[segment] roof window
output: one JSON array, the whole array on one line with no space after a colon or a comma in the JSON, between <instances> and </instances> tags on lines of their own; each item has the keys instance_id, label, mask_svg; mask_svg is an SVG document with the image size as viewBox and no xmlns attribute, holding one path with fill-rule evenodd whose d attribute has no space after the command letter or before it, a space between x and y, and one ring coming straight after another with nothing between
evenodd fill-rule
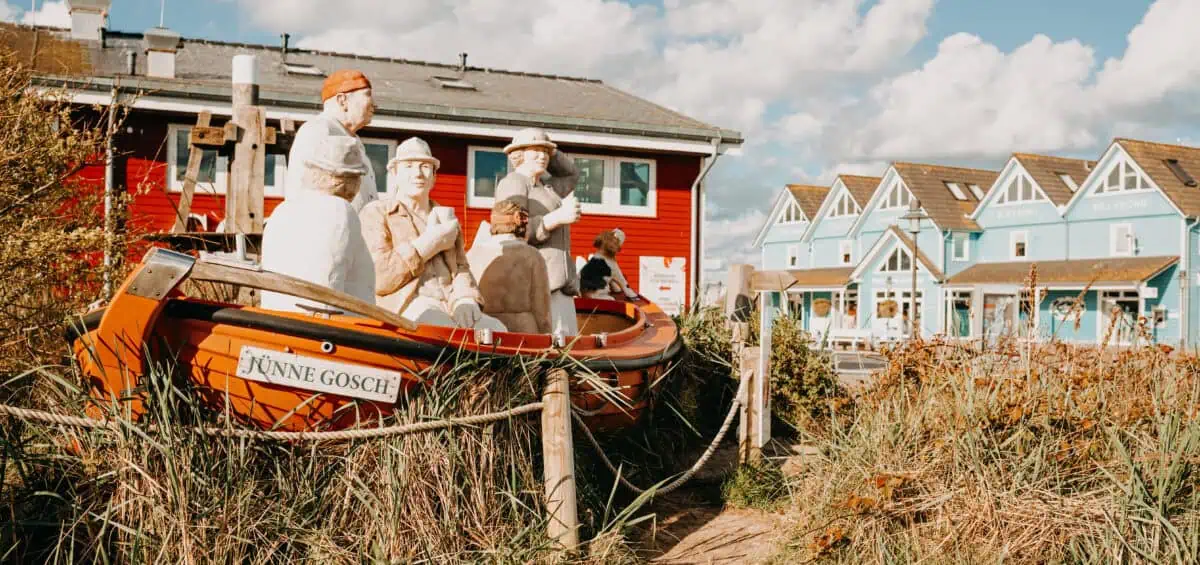
<instances>
[{"instance_id":1,"label":"roof window","mask_svg":"<svg viewBox=\"0 0 1200 565\"><path fill-rule=\"evenodd\" d=\"M1190 175L1182 166L1177 159L1165 159L1164 162L1171 171L1185 186L1192 187L1196 187L1198 183L1195 178Z\"/></svg>"},{"instance_id":2,"label":"roof window","mask_svg":"<svg viewBox=\"0 0 1200 565\"><path fill-rule=\"evenodd\" d=\"M967 200L967 197L958 183L950 182L945 182L945 184L949 190L953 193L954 197L958 200L963 201Z\"/></svg>"},{"instance_id":3,"label":"roof window","mask_svg":"<svg viewBox=\"0 0 1200 565\"><path fill-rule=\"evenodd\" d=\"M968 188L977 200L983 200L985 192L976 184L970 183L972 184L968 184Z\"/></svg>"},{"instance_id":4,"label":"roof window","mask_svg":"<svg viewBox=\"0 0 1200 565\"><path fill-rule=\"evenodd\" d=\"M435 76L431 78L437 85L443 88L462 90L478 90L473 84L462 78L441 76Z\"/></svg>"},{"instance_id":5,"label":"roof window","mask_svg":"<svg viewBox=\"0 0 1200 565\"><path fill-rule=\"evenodd\" d=\"M1069 174L1060 172L1054 173L1059 177L1062 182L1070 189L1072 193L1076 192L1078 189L1078 185L1074 180Z\"/></svg>"},{"instance_id":6,"label":"roof window","mask_svg":"<svg viewBox=\"0 0 1200 565\"><path fill-rule=\"evenodd\" d=\"M323 71L314 65L297 63L284 63L285 70L289 74L321 77L326 75Z\"/></svg>"}]
</instances>

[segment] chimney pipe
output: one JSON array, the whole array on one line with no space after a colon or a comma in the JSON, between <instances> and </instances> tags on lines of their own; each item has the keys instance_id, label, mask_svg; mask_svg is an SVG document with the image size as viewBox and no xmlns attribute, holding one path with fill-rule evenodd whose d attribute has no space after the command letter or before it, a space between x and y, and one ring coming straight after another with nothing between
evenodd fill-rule
<instances>
[{"instance_id":1,"label":"chimney pipe","mask_svg":"<svg viewBox=\"0 0 1200 565\"><path fill-rule=\"evenodd\" d=\"M459 54L459 71L464 73L467 69L467 61L468 53L464 52Z\"/></svg>"},{"instance_id":2,"label":"chimney pipe","mask_svg":"<svg viewBox=\"0 0 1200 565\"><path fill-rule=\"evenodd\" d=\"M281 48L281 58L284 63L286 63L287 59L289 44L290 34L285 32L281 34L282 43Z\"/></svg>"},{"instance_id":3,"label":"chimney pipe","mask_svg":"<svg viewBox=\"0 0 1200 565\"><path fill-rule=\"evenodd\" d=\"M136 71L137 53L131 50L126 52L126 66L127 74L131 75L137 75Z\"/></svg>"}]
</instances>

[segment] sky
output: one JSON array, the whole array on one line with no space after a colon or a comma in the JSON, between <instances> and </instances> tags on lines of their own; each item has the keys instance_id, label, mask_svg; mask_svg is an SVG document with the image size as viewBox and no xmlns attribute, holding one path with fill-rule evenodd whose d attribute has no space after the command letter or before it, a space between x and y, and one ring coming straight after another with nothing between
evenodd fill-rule
<instances>
[{"instance_id":1,"label":"sky","mask_svg":"<svg viewBox=\"0 0 1200 565\"><path fill-rule=\"evenodd\" d=\"M829 184L837 173L882 174L892 160L1000 168L1014 151L1096 158L1114 135L1200 145L1200 32L1200 0L521 0L340 0L333 11L326 0L166 0L164 22L185 36L276 45L285 31L296 46L456 63L458 52L467 51L473 65L595 78L708 123L742 132L747 141L740 156L722 156L706 180L709 206L705 223L711 280L721 280L729 261L758 263L758 251L750 246L776 196L786 183ZM159 23L161 0L114 0L110 28L138 32ZM64 2L0 2L0 19L65 26Z\"/></svg>"}]
</instances>

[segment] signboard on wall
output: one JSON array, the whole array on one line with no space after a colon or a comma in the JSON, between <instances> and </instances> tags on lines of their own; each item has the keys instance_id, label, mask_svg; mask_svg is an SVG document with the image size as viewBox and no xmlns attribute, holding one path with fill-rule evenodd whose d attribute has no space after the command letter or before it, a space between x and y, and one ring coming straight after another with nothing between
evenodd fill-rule
<instances>
[{"instance_id":1,"label":"signboard on wall","mask_svg":"<svg viewBox=\"0 0 1200 565\"><path fill-rule=\"evenodd\" d=\"M686 258L681 257L641 256L639 260L639 293L670 315L678 315L683 311L686 295L687 274L686 269Z\"/></svg>"}]
</instances>

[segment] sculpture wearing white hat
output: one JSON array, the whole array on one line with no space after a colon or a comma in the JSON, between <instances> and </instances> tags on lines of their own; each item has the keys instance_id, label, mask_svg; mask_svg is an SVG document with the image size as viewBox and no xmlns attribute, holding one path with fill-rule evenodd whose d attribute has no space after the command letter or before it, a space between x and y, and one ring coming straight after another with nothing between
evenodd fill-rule
<instances>
[{"instance_id":1,"label":"sculpture wearing white hat","mask_svg":"<svg viewBox=\"0 0 1200 565\"><path fill-rule=\"evenodd\" d=\"M478 289L467 262L464 240L452 208L442 207L430 199L440 161L433 156L427 142L415 137L401 143L394 158L388 163L391 185L385 198L369 204L361 211L362 231L375 266L375 294L379 305L421 324L505 331L504 324L482 313Z\"/></svg>"},{"instance_id":2,"label":"sculpture wearing white hat","mask_svg":"<svg viewBox=\"0 0 1200 565\"><path fill-rule=\"evenodd\" d=\"M579 295L579 281L570 250L570 225L579 220L581 211L580 203L573 194L579 173L573 159L561 152L544 131L536 127L518 131L510 144L504 148L514 169L498 184L495 197L497 201L510 200L528 212L527 242L539 250L546 263L551 293L551 310L554 334L577 335L578 327L573 297Z\"/></svg>"},{"instance_id":3,"label":"sculpture wearing white hat","mask_svg":"<svg viewBox=\"0 0 1200 565\"><path fill-rule=\"evenodd\" d=\"M265 225L262 244L262 267L266 270L289 275L337 290L374 304L375 273L373 263L362 234L358 216L351 203L358 193L368 168L353 138L342 136L324 137L309 154L307 161L297 168L302 181L288 198L275 209ZM312 311L314 306L326 311L329 307L282 294L263 292L260 304L264 308L286 311Z\"/></svg>"}]
</instances>

